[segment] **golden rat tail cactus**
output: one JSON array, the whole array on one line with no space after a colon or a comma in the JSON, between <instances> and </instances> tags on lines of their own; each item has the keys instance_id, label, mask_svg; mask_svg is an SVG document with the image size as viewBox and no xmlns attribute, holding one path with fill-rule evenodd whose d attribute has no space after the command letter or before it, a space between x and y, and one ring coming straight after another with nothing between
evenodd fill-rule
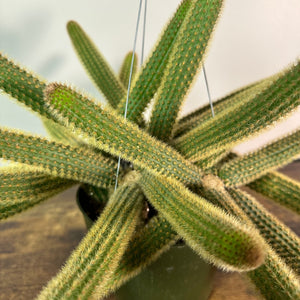
<instances>
[{"instance_id":1,"label":"golden rat tail cactus","mask_svg":"<svg viewBox=\"0 0 300 300\"><path fill-rule=\"evenodd\" d=\"M107 99L109 105L105 107L79 92L63 84L44 82L1 54L0 59L0 89L40 115L52 138L47 139L5 128L0 129L0 153L2 158L16 162L0 169L0 218L4 219L22 211L78 183L82 184L105 204L104 210L88 233L67 261L64 267L39 295L37 299L88 299L96 292L98 300L103 298L140 272L181 238L205 260L222 269L247 273L263 296L268 299L299 299L300 245L298 237L271 214L251 196L240 189L243 184L267 196L299 213L299 183L274 171L300 155L299 130L256 151L239 157L231 152L232 147L264 130L299 107L300 85L300 65L298 61L280 73L245 87L215 102L216 118L210 118L209 106L203 107L179 120L178 114L184 100L202 64L207 47L222 7L222 1L183 0L142 68L136 72L130 92L127 120L123 116L132 52L126 56L118 77L81 27L74 21L68 22L67 29L77 54L96 85ZM114 191L115 175L118 157L132 164L121 169L119 187ZM157 213L151 218L143 219L145 203L151 204ZM150 120L146 122L143 118L143 112L152 99L154 103Z\"/></svg>"}]
</instances>

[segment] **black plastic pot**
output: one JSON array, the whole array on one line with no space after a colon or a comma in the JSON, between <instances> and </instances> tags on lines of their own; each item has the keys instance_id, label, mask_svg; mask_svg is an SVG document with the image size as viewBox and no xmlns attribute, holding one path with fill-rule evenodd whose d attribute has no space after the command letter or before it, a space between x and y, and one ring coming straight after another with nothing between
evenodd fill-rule
<instances>
[{"instance_id":1,"label":"black plastic pot","mask_svg":"<svg viewBox=\"0 0 300 300\"><path fill-rule=\"evenodd\" d=\"M183 243L172 246L170 250L163 254L153 263L149 266L140 274L121 287L115 294L115 299L120 300L199 300L203 300L208 299L212 286L213 268L205 262L187 246ZM82 188L79 188L77 195L77 203L83 215L88 229L92 226L93 221L84 209L84 202L88 199L92 201Z\"/></svg>"}]
</instances>

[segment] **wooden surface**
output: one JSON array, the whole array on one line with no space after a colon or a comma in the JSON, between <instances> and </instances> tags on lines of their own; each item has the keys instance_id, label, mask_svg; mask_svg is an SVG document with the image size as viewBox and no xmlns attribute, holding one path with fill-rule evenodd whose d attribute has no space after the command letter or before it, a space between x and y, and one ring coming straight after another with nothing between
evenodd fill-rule
<instances>
[{"instance_id":1,"label":"wooden surface","mask_svg":"<svg viewBox=\"0 0 300 300\"><path fill-rule=\"evenodd\" d=\"M75 199L75 187L21 214L0 223L0 300L26 300L33 299L52 276L56 274L72 251L84 235L86 231L83 218L76 206ZM217 271L214 281L214 288L209 300L255 300L260 299L251 284L245 276L237 273L225 273ZM266 199L260 199L262 203L300 236L300 219L297 215ZM284 173L300 181L300 162L296 162L283 169Z\"/></svg>"}]
</instances>

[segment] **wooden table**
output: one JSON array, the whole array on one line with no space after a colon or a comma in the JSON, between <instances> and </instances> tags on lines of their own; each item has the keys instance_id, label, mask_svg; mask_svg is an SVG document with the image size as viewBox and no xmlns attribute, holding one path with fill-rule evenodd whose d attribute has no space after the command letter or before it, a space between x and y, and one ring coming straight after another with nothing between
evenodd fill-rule
<instances>
[{"instance_id":1,"label":"wooden table","mask_svg":"<svg viewBox=\"0 0 300 300\"><path fill-rule=\"evenodd\" d=\"M75 199L75 187L19 215L15 216L0 224L0 300L26 300L33 299L41 289L58 271L71 252L75 248L86 232L83 218L76 206ZM259 299L252 285L245 276L237 273L225 273L217 271L214 281L214 288L209 300L247 300ZM266 199L261 198L261 202L300 236L300 217ZM300 180L300 162L295 162L282 170L287 175Z\"/></svg>"}]
</instances>

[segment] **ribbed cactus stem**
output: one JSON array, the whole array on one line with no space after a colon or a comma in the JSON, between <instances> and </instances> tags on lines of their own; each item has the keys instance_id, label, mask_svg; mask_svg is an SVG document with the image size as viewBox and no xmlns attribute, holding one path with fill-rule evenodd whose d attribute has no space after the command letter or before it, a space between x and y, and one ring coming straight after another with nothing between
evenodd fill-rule
<instances>
[{"instance_id":1,"label":"ribbed cactus stem","mask_svg":"<svg viewBox=\"0 0 300 300\"><path fill-rule=\"evenodd\" d=\"M117 289L126 282L141 272L150 264L157 259L160 255L168 250L179 238L179 237L168 222L163 217L153 217L144 227L135 234L121 260L117 269L115 270L114 275L107 285L101 289L97 289L97 297L102 299L102 297L106 296Z\"/></svg>"},{"instance_id":2,"label":"ribbed cactus stem","mask_svg":"<svg viewBox=\"0 0 300 300\"><path fill-rule=\"evenodd\" d=\"M111 278L121 259L134 231L136 225L140 217L142 206L142 197L139 189L133 180L119 187L110 200L99 218L71 256L62 270L47 286L38 297L39 300L65 299L89 299L97 286L104 286Z\"/></svg>"},{"instance_id":3,"label":"ribbed cactus stem","mask_svg":"<svg viewBox=\"0 0 300 300\"><path fill-rule=\"evenodd\" d=\"M300 299L300 287L299 280L293 272L280 258L269 246L268 251L264 264L255 270L249 272L247 275L252 281L263 297L267 300L291 300Z\"/></svg>"},{"instance_id":4,"label":"ribbed cactus stem","mask_svg":"<svg viewBox=\"0 0 300 300\"><path fill-rule=\"evenodd\" d=\"M246 193L232 188L228 190L235 202L256 227L264 238L268 243L284 261L285 263L299 275L300 275L300 239L290 229L280 222L277 218L266 211L262 205L257 202L254 198Z\"/></svg>"},{"instance_id":5,"label":"ribbed cactus stem","mask_svg":"<svg viewBox=\"0 0 300 300\"><path fill-rule=\"evenodd\" d=\"M264 261L264 243L260 236L253 230L226 214L221 210L204 199L193 194L180 183L174 180L161 177L155 177L143 171L140 183L145 194L154 207L159 210L188 245L198 253L201 257L219 267L226 270L247 271L257 267Z\"/></svg>"},{"instance_id":6,"label":"ribbed cactus stem","mask_svg":"<svg viewBox=\"0 0 300 300\"><path fill-rule=\"evenodd\" d=\"M142 114L148 104L153 97L159 86L166 67L175 41L182 24L186 17L187 12L193 1L191 0L183 0L179 6L176 12L165 29L156 46L144 65L144 67L137 76L137 79L133 85L130 94L127 117L130 120L136 123L140 123L142 120ZM126 103L126 97L123 97L116 110L121 114L123 114Z\"/></svg>"},{"instance_id":7,"label":"ribbed cactus stem","mask_svg":"<svg viewBox=\"0 0 300 300\"><path fill-rule=\"evenodd\" d=\"M283 205L297 213L300 214L300 183L284 175L277 172L271 172L248 184L248 187L260 193Z\"/></svg>"},{"instance_id":8,"label":"ribbed cactus stem","mask_svg":"<svg viewBox=\"0 0 300 300\"><path fill-rule=\"evenodd\" d=\"M219 171L219 176L227 186L236 186L249 183L267 173L291 162L295 158L300 155L300 130L298 130L293 133L288 135L257 150L251 153L237 158L223 165Z\"/></svg>"},{"instance_id":9,"label":"ribbed cactus stem","mask_svg":"<svg viewBox=\"0 0 300 300\"><path fill-rule=\"evenodd\" d=\"M219 206L249 225L250 226L255 226L260 233L269 245L271 245L273 248L296 273L300 274L300 240L293 232L273 216L266 211L253 197L237 189L225 189L224 184L214 185L215 178L219 183L223 182L215 176L211 175L207 175L204 179L204 195L208 198L215 204Z\"/></svg>"},{"instance_id":10,"label":"ribbed cactus stem","mask_svg":"<svg viewBox=\"0 0 300 300\"><path fill-rule=\"evenodd\" d=\"M49 117L49 115L45 108L43 97L43 91L46 86L46 83L30 72L23 68L22 68L12 61L7 58L0 52L0 88L5 92L20 102L33 110L43 116Z\"/></svg>"},{"instance_id":11,"label":"ribbed cactus stem","mask_svg":"<svg viewBox=\"0 0 300 300\"><path fill-rule=\"evenodd\" d=\"M222 114L199 126L176 139L173 143L176 148L186 157L193 161L200 160L224 149L228 149L240 143L251 136L260 132L267 127L278 121L298 107L300 103L300 79L299 75L300 69L300 63L298 62L282 73L282 75L271 85L251 100L224 115Z\"/></svg>"},{"instance_id":12,"label":"ribbed cactus stem","mask_svg":"<svg viewBox=\"0 0 300 300\"><path fill-rule=\"evenodd\" d=\"M94 44L80 26L74 21L69 21L67 25L67 29L70 37L72 41L74 47L82 63L96 85L104 95L112 107L116 107L120 100L127 93L123 85L119 80L103 56L99 51Z\"/></svg>"},{"instance_id":13,"label":"ribbed cactus stem","mask_svg":"<svg viewBox=\"0 0 300 300\"><path fill-rule=\"evenodd\" d=\"M119 73L119 78L125 88L127 88L128 87L130 74L132 57L133 54L131 50L125 57L121 66ZM132 70L132 78L134 78L136 74L137 70L138 63L138 59L136 53L134 53L133 67Z\"/></svg>"},{"instance_id":14,"label":"ribbed cactus stem","mask_svg":"<svg viewBox=\"0 0 300 300\"><path fill-rule=\"evenodd\" d=\"M125 119L113 110L106 107L104 108L66 86L58 84L50 84L46 91L46 101L55 118L58 118L61 123L80 135L91 145L128 161L131 161L135 166L144 168L156 174L163 174L181 180L185 182L196 183L201 181L201 171L170 147L152 137L141 129L135 124Z\"/></svg>"},{"instance_id":15,"label":"ribbed cactus stem","mask_svg":"<svg viewBox=\"0 0 300 300\"><path fill-rule=\"evenodd\" d=\"M255 191L260 193L265 196L294 211L299 214L300 212L300 184L295 180L281 173L273 171L274 172L269 172L261 177L247 184L248 187ZM214 166L212 171L217 175L220 169L223 165L228 163L239 156L232 152L228 152L230 153Z\"/></svg>"},{"instance_id":16,"label":"ribbed cactus stem","mask_svg":"<svg viewBox=\"0 0 300 300\"><path fill-rule=\"evenodd\" d=\"M40 170L33 167L29 167L22 165L16 165L12 164L8 166L0 168L0 220L6 218L23 211L55 195L72 186L75 182L70 180L53 177L43 174Z\"/></svg>"},{"instance_id":17,"label":"ribbed cactus stem","mask_svg":"<svg viewBox=\"0 0 300 300\"><path fill-rule=\"evenodd\" d=\"M232 110L253 98L262 91L266 88L271 85L276 78L276 75L268 78L261 80L250 85L233 92L226 96L219 99L220 100L215 101L213 105L215 114L224 114L229 111ZM173 137L177 137L200 125L202 125L212 117L210 104L208 104L196 110L182 118L175 124Z\"/></svg>"},{"instance_id":18,"label":"ribbed cactus stem","mask_svg":"<svg viewBox=\"0 0 300 300\"><path fill-rule=\"evenodd\" d=\"M263 210L263 208L258 205L249 209L244 209L245 205L240 204L246 196L240 191L231 189L227 191L221 181L216 176L208 175L204 180L204 189L200 192L214 203L237 217L250 227L255 226L260 232L265 239L266 259L262 266L246 274L251 278L262 295L269 299L296 299L299 295L299 283L293 271L299 272L299 261L297 262L299 256L298 252L300 248L297 242L297 237L290 232L285 226ZM277 251L275 252L271 249L273 248ZM250 202L249 197L246 201Z\"/></svg>"},{"instance_id":19,"label":"ribbed cactus stem","mask_svg":"<svg viewBox=\"0 0 300 300\"><path fill-rule=\"evenodd\" d=\"M67 145L50 141L46 139L5 129L0 129L0 157L9 160L34 166L44 173L53 176L91 184L101 187L108 187L114 183L114 175L117 163L112 159L103 157L101 154L93 152L84 148Z\"/></svg>"},{"instance_id":20,"label":"ribbed cactus stem","mask_svg":"<svg viewBox=\"0 0 300 300\"><path fill-rule=\"evenodd\" d=\"M180 109L182 105L186 95L195 79L195 76L200 67L215 24L218 18L222 5L222 0L207 1L198 0L193 1L179 31L175 42L159 88L154 98L154 106L152 113L148 130L153 135L164 141L169 140Z\"/></svg>"}]
</instances>

